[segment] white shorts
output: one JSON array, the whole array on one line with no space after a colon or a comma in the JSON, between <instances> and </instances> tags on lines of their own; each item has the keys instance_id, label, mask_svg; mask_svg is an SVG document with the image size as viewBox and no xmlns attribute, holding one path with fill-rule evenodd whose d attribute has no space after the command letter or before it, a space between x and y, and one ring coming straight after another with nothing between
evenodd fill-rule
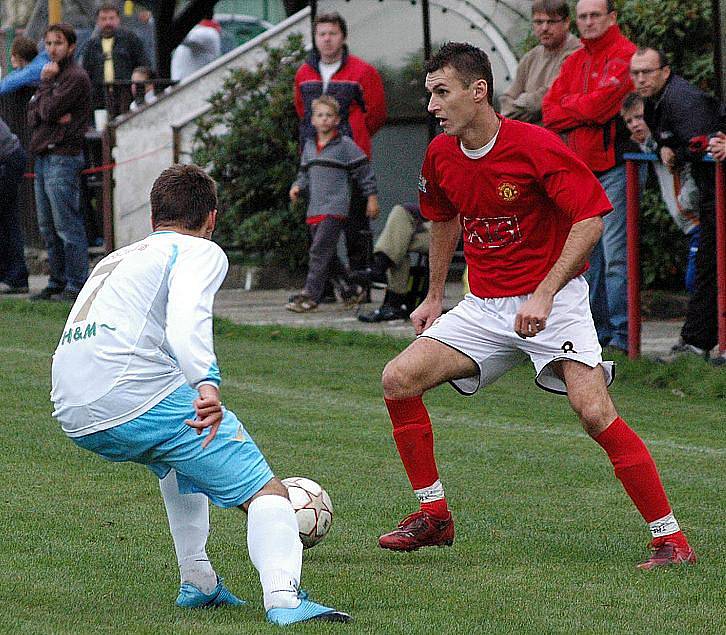
<instances>
[{"instance_id":1,"label":"white shorts","mask_svg":"<svg viewBox=\"0 0 726 635\"><path fill-rule=\"evenodd\" d=\"M567 387L550 365L554 361L563 360L578 361L592 368L601 365L608 386L614 380L614 363L602 361L600 347L590 310L588 284L581 275L566 284L555 296L553 306L544 330L530 338L521 338L514 330L515 317L519 307L532 295L483 299L468 293L458 305L435 321L432 326L419 336L439 341L471 358L479 368L478 374L467 378L452 380L451 385L464 395L472 395L481 387L492 383L514 366L529 357L534 365L536 373L535 381L538 386L551 392L567 394Z\"/></svg>"}]
</instances>

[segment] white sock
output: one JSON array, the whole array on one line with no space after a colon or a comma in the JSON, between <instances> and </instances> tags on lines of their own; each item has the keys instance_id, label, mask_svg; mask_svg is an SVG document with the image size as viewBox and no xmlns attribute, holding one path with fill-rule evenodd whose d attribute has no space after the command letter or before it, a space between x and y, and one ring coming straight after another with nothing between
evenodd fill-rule
<instances>
[{"instance_id":1,"label":"white sock","mask_svg":"<svg viewBox=\"0 0 726 635\"><path fill-rule=\"evenodd\" d=\"M444 489L442 483L437 479L433 484L427 487L413 491L421 504L443 499L445 496Z\"/></svg>"},{"instance_id":2,"label":"white sock","mask_svg":"<svg viewBox=\"0 0 726 635\"><path fill-rule=\"evenodd\" d=\"M171 470L167 476L159 481L179 566L181 583L189 582L198 588L202 593L209 594L217 586L217 577L206 553L206 543L209 532L209 513L207 497L202 493L180 495L175 470Z\"/></svg>"},{"instance_id":3,"label":"white sock","mask_svg":"<svg viewBox=\"0 0 726 635\"><path fill-rule=\"evenodd\" d=\"M264 495L253 500L248 509L248 527L247 540L250 559L259 573L265 610L272 608L296 608L300 602L297 595L302 565L302 544L300 540L298 527L292 506L288 499L275 495Z\"/></svg>"},{"instance_id":4,"label":"white sock","mask_svg":"<svg viewBox=\"0 0 726 635\"><path fill-rule=\"evenodd\" d=\"M674 534L680 531L679 525L672 512L664 517L649 523L649 527L653 538L658 538Z\"/></svg>"}]
</instances>

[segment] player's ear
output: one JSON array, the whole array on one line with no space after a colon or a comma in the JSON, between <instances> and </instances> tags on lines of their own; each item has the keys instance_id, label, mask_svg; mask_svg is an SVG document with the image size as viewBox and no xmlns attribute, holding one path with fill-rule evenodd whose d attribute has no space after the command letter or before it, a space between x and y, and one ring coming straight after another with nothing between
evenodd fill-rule
<instances>
[{"instance_id":1,"label":"player's ear","mask_svg":"<svg viewBox=\"0 0 726 635\"><path fill-rule=\"evenodd\" d=\"M477 102L486 101L488 93L488 83L483 79L479 79L474 82L473 88L474 92L474 98Z\"/></svg>"},{"instance_id":2,"label":"player's ear","mask_svg":"<svg viewBox=\"0 0 726 635\"><path fill-rule=\"evenodd\" d=\"M214 230L216 225L217 213L217 209L213 209L209 214L207 219L206 226L206 234L207 238L211 238L211 236Z\"/></svg>"}]
</instances>

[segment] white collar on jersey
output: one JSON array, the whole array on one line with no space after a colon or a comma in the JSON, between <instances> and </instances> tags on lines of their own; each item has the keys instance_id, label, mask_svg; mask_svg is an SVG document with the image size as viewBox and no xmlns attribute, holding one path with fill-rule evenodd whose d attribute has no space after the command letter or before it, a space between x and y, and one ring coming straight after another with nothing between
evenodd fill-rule
<instances>
[{"instance_id":1,"label":"white collar on jersey","mask_svg":"<svg viewBox=\"0 0 726 635\"><path fill-rule=\"evenodd\" d=\"M490 152L494 146L501 128L501 119L499 119L499 124L495 133L491 140L481 148L471 150L464 147L460 140L460 147L463 153L470 159L480 159Z\"/></svg>"}]
</instances>

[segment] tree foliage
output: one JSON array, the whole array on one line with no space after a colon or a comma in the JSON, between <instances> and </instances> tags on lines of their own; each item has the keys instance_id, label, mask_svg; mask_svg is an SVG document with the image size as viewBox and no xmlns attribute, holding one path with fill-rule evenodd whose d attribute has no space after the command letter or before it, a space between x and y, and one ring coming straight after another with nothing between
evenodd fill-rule
<instances>
[{"instance_id":1,"label":"tree foliage","mask_svg":"<svg viewBox=\"0 0 726 635\"><path fill-rule=\"evenodd\" d=\"M288 193L297 171L299 161L298 142L298 122L293 103L294 73L305 57L302 35L291 35L281 47L266 49L266 60L253 70L239 69L231 71L222 88L210 98L211 109L200 121L195 140L194 162L209 167L210 175L219 183L220 217L216 237L223 245L241 248L247 256L256 256L265 261L286 266L292 270L298 269L306 260L307 236L303 210L289 204Z\"/></svg>"}]
</instances>

